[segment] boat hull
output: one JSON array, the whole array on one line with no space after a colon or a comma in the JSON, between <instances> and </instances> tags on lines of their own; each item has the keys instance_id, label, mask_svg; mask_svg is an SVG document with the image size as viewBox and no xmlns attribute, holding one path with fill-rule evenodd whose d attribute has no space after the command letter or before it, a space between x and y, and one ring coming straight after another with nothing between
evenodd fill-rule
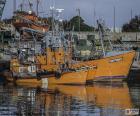
<instances>
[{"instance_id":1,"label":"boat hull","mask_svg":"<svg viewBox=\"0 0 140 116\"><path fill-rule=\"evenodd\" d=\"M3 75L6 77L7 81L16 83L17 84L24 83L43 84L49 84L47 83L52 84L72 84L70 85L75 84L84 84L86 83L87 71L81 71L79 72L69 72L61 75L61 77L59 79L54 76L49 77L46 75L43 76L38 79L34 77L23 77L25 78L20 77L15 79L10 72L7 72Z\"/></svg>"},{"instance_id":2,"label":"boat hull","mask_svg":"<svg viewBox=\"0 0 140 116\"><path fill-rule=\"evenodd\" d=\"M26 77L22 78L22 77L17 78L13 77L11 72L7 71L6 70L3 74L3 75L6 79L8 82L12 82L17 84L24 83L30 83L37 84L41 84L41 80L36 79L38 78L32 77Z\"/></svg>"},{"instance_id":3,"label":"boat hull","mask_svg":"<svg viewBox=\"0 0 140 116\"><path fill-rule=\"evenodd\" d=\"M60 79L55 79L57 78L53 77L48 78L48 83L51 84L86 84L87 71L78 71L80 72L75 72L67 73L63 75L62 75Z\"/></svg>"},{"instance_id":4,"label":"boat hull","mask_svg":"<svg viewBox=\"0 0 140 116\"><path fill-rule=\"evenodd\" d=\"M129 52L128 52L118 55L107 57L97 60L89 61L88 64L90 61L90 64L95 65L97 68L88 71L87 81L111 81L109 80L114 81L121 81L127 78L128 75L135 55L135 51L131 51Z\"/></svg>"},{"instance_id":5,"label":"boat hull","mask_svg":"<svg viewBox=\"0 0 140 116\"><path fill-rule=\"evenodd\" d=\"M38 79L34 77L18 78L16 80L16 83L41 83L58 84L85 84L86 82L101 81L122 81L127 78L127 77L129 73L130 68L132 64L134 56L135 56L135 51L132 51L121 54L112 56L103 58L102 59L87 61L79 63L76 64L80 66L78 67L84 66L88 69L82 69L78 71L75 71L63 73L59 79L54 76L50 76L46 75L39 77L42 79L38 80ZM8 80L10 79L13 81L15 81L15 79L11 78L6 79ZM9 77L10 74L9 74L5 77ZM47 79L47 81L44 80ZM76 68L76 65L75 66Z\"/></svg>"}]
</instances>

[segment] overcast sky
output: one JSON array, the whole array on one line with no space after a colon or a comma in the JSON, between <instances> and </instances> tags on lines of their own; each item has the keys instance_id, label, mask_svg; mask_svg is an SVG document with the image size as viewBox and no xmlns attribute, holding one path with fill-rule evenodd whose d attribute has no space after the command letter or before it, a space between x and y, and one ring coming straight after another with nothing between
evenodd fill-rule
<instances>
[{"instance_id":1,"label":"overcast sky","mask_svg":"<svg viewBox=\"0 0 140 116\"><path fill-rule=\"evenodd\" d=\"M78 14L76 10L78 8L79 8L81 12L81 16L84 18L85 22L89 24L90 25L94 25L94 10L95 8L96 15L96 19L101 18L103 18L108 26L111 27L113 27L113 8L115 5L116 11L116 27L120 27L125 23L129 21L131 17L131 8L132 10L132 14L133 16L138 15L140 14L140 0L44 0L40 0L40 12L46 12L45 16L49 11L49 6L52 5L53 2L51 1L54 1L55 5L55 8L61 8L65 9L63 13L63 18L65 19L69 19L73 16L77 15ZM4 11L3 18L8 18L12 16L13 8L13 0L7 0L7 2ZM17 2L17 8L19 8L19 4L24 0L16 0ZM35 0L30 0L32 2L37 1ZM26 3L27 2L28 0L25 0ZM25 9L27 9L26 6L27 6L26 4Z\"/></svg>"}]
</instances>

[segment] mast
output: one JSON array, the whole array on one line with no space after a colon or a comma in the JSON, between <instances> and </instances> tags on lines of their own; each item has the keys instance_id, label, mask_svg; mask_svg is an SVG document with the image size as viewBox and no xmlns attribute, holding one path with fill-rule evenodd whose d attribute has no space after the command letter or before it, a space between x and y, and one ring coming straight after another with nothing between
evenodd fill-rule
<instances>
[{"instance_id":1,"label":"mast","mask_svg":"<svg viewBox=\"0 0 140 116\"><path fill-rule=\"evenodd\" d=\"M3 12L6 2L6 0L0 0L0 20L2 17Z\"/></svg>"},{"instance_id":2,"label":"mast","mask_svg":"<svg viewBox=\"0 0 140 116\"><path fill-rule=\"evenodd\" d=\"M24 5L25 1L23 0L22 0L21 7L22 7L21 9L23 12L24 8Z\"/></svg>"},{"instance_id":3,"label":"mast","mask_svg":"<svg viewBox=\"0 0 140 116\"><path fill-rule=\"evenodd\" d=\"M29 6L31 11L33 11L32 6L34 5L28 0Z\"/></svg>"},{"instance_id":4,"label":"mast","mask_svg":"<svg viewBox=\"0 0 140 116\"><path fill-rule=\"evenodd\" d=\"M131 21L133 17L133 11L131 7Z\"/></svg>"},{"instance_id":5,"label":"mast","mask_svg":"<svg viewBox=\"0 0 140 116\"><path fill-rule=\"evenodd\" d=\"M114 5L114 25L113 32L115 33L116 32L115 27L116 29L116 9Z\"/></svg>"},{"instance_id":6,"label":"mast","mask_svg":"<svg viewBox=\"0 0 140 116\"><path fill-rule=\"evenodd\" d=\"M78 20L79 24L79 34L80 32L80 9L78 8L79 9L75 9L78 11L79 21Z\"/></svg>"},{"instance_id":7,"label":"mast","mask_svg":"<svg viewBox=\"0 0 140 116\"><path fill-rule=\"evenodd\" d=\"M51 23L52 27L52 37L54 34L54 6L52 6L50 7L51 13L51 19L52 17L51 21L52 25Z\"/></svg>"},{"instance_id":8,"label":"mast","mask_svg":"<svg viewBox=\"0 0 140 116\"><path fill-rule=\"evenodd\" d=\"M79 8L75 10L78 12L78 18L79 16L78 21L78 23L79 27L78 25L79 29L78 32L79 30L78 39L80 39L80 9Z\"/></svg>"},{"instance_id":9,"label":"mast","mask_svg":"<svg viewBox=\"0 0 140 116\"><path fill-rule=\"evenodd\" d=\"M23 4L21 2L20 6L20 10L23 11Z\"/></svg>"},{"instance_id":10,"label":"mast","mask_svg":"<svg viewBox=\"0 0 140 116\"><path fill-rule=\"evenodd\" d=\"M23 11L24 9L24 0L22 0L21 4L20 5L20 10Z\"/></svg>"},{"instance_id":11,"label":"mast","mask_svg":"<svg viewBox=\"0 0 140 116\"><path fill-rule=\"evenodd\" d=\"M96 9L94 7L94 28L96 25Z\"/></svg>"},{"instance_id":12,"label":"mast","mask_svg":"<svg viewBox=\"0 0 140 116\"><path fill-rule=\"evenodd\" d=\"M13 14L16 10L16 0L13 0Z\"/></svg>"},{"instance_id":13,"label":"mast","mask_svg":"<svg viewBox=\"0 0 140 116\"><path fill-rule=\"evenodd\" d=\"M36 13L38 17L39 14L39 0L36 0Z\"/></svg>"},{"instance_id":14,"label":"mast","mask_svg":"<svg viewBox=\"0 0 140 116\"><path fill-rule=\"evenodd\" d=\"M101 43L103 55L105 57L106 56L104 44L104 39L103 41L104 37L104 30L102 25L100 21L99 23L98 19L97 21L99 32L99 36Z\"/></svg>"}]
</instances>

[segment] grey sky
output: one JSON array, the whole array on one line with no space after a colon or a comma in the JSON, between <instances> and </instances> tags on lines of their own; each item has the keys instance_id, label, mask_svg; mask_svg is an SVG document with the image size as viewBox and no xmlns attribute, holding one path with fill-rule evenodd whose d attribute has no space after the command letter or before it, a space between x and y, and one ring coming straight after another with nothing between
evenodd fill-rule
<instances>
[{"instance_id":1,"label":"grey sky","mask_svg":"<svg viewBox=\"0 0 140 116\"><path fill-rule=\"evenodd\" d=\"M115 5L116 9L116 25L117 27L121 27L123 23L125 23L129 21L131 17L131 8L133 12L133 16L138 15L140 14L140 0L39 0L43 2L40 3L40 12L46 12L46 15L49 11L49 7L52 3L52 1L55 1L55 7L58 8L63 8L65 9L63 13L64 20L65 19L70 19L72 16L77 15L76 9L80 7L81 15L88 24L93 25L94 23L94 8L96 12L96 19L101 18L103 18L108 26L111 27L113 26L113 8ZM12 16L13 6L13 0L7 0L7 2L6 6L4 10L3 18ZM17 8L19 8L19 4L23 1L21 0L17 0ZM29 0L32 1L33 2L37 0ZM29 1L28 0L24 0L27 1Z\"/></svg>"}]
</instances>

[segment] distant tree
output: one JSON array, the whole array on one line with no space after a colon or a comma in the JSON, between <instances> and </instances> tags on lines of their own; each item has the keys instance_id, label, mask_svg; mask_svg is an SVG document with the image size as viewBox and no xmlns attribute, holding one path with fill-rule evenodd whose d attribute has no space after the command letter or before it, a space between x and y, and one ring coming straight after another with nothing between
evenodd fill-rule
<instances>
[{"instance_id":1,"label":"distant tree","mask_svg":"<svg viewBox=\"0 0 140 116\"><path fill-rule=\"evenodd\" d=\"M74 31L79 31L79 19L80 21L80 31L93 31L94 29L95 28L86 24L85 23L84 19L83 18L78 16L73 16L75 17L71 18L69 22L70 27L71 31L74 26Z\"/></svg>"},{"instance_id":2,"label":"distant tree","mask_svg":"<svg viewBox=\"0 0 140 116\"><path fill-rule=\"evenodd\" d=\"M94 27L87 25L84 20L80 17L79 16L75 16L73 17L69 20L63 20L62 25L63 23L63 27L65 31L71 31L71 30L75 31L79 31L79 18L80 20L80 31L93 31L94 29ZM49 27L50 25L50 31L52 29L51 25L52 27L52 17L48 17L47 19L48 21Z\"/></svg>"},{"instance_id":3,"label":"distant tree","mask_svg":"<svg viewBox=\"0 0 140 116\"><path fill-rule=\"evenodd\" d=\"M122 28L122 32L140 32L140 16L135 16L134 18L130 20L130 22L123 25Z\"/></svg>"}]
</instances>

